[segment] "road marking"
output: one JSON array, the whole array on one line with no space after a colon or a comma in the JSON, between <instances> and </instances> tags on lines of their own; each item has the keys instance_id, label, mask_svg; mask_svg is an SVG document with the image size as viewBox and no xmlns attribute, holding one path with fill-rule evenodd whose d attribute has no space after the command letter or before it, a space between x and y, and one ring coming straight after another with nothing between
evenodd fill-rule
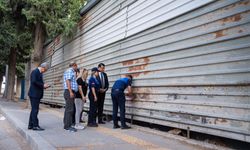
<instances>
[{"instance_id":1,"label":"road marking","mask_svg":"<svg viewBox=\"0 0 250 150\"><path fill-rule=\"evenodd\" d=\"M150 142L148 142L146 141L133 136L128 135L118 130L110 129L105 127L99 126L96 130L99 132L109 135L113 136L126 142L130 144L136 145L142 148L142 149L153 150L169 150L171 149L163 148Z\"/></svg>"}]
</instances>

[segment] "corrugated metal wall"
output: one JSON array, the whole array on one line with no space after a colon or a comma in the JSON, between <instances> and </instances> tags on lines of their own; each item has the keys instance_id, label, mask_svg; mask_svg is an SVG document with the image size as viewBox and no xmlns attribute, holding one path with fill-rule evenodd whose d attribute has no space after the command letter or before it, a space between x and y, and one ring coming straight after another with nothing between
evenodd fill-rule
<instances>
[{"instance_id":1,"label":"corrugated metal wall","mask_svg":"<svg viewBox=\"0 0 250 150\"><path fill-rule=\"evenodd\" d=\"M45 92L43 101L51 103L64 104L62 78L64 70L68 67L69 61L76 60L80 67L91 68L101 62L105 63L111 87L115 80L126 74L131 74L135 77L134 86L135 100L126 102L126 109L128 116L133 115L133 119L184 129L190 128L190 130L250 142L250 14L250 0L241 1L233 0L220 1L202 0L121 0L103 0L87 13L78 25L78 31L73 39L66 40L59 36L45 48L44 60L51 62L51 68L45 75L45 81L55 85ZM112 103L109 90L106 97L105 106L105 113L112 114Z\"/></svg>"}]
</instances>

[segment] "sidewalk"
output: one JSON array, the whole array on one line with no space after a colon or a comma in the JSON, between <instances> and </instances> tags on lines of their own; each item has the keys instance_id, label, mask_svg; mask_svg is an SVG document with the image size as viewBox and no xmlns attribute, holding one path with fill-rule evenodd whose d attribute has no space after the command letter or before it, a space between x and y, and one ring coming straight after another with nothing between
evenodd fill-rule
<instances>
[{"instance_id":1,"label":"sidewalk","mask_svg":"<svg viewBox=\"0 0 250 150\"><path fill-rule=\"evenodd\" d=\"M4 101L3 99L0 99L0 111L8 120L15 129L26 139L33 149L38 150L88 150L86 149L95 150L145 150L143 149L152 150L185 150L208 149L208 147L213 149L217 147L212 145L184 138L176 137L178 136L168 135L168 133L162 133L167 136L162 136L158 134L154 134L149 132L145 132L135 126L130 130L112 129L112 122L107 123L96 128L87 127L83 130L79 130L75 133L69 132L63 129L63 109L50 108L50 107L43 105L42 106L38 115L41 127L45 128L45 131L38 131L28 130L27 126L30 110L31 109L24 109L24 103L20 102L17 103ZM145 129L149 131L152 129Z\"/></svg>"}]
</instances>

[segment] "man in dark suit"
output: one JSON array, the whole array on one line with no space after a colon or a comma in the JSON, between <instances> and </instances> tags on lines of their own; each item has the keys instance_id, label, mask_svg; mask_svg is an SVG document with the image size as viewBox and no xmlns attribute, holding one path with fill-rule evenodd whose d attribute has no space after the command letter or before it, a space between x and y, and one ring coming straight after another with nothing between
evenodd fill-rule
<instances>
[{"instance_id":1,"label":"man in dark suit","mask_svg":"<svg viewBox=\"0 0 250 150\"><path fill-rule=\"evenodd\" d=\"M106 92L107 91L109 87L109 83L107 75L105 72L105 64L101 63L98 66L99 76L97 78L99 82L101 85L101 87L97 97L98 97L97 103L98 107L98 123L101 124L105 124L102 119L103 113L104 102L105 98Z\"/></svg>"},{"instance_id":2,"label":"man in dark suit","mask_svg":"<svg viewBox=\"0 0 250 150\"><path fill-rule=\"evenodd\" d=\"M32 71L30 78L30 88L28 94L30 98L31 106L31 113L30 113L28 129L32 129L36 131L43 131L44 129L39 126L39 121L37 116L39 111L39 107L40 101L43 97L44 89L48 88L49 86L49 85L43 82L43 76L42 74L47 71L48 67L49 67L47 62L43 63L37 68Z\"/></svg>"}]
</instances>

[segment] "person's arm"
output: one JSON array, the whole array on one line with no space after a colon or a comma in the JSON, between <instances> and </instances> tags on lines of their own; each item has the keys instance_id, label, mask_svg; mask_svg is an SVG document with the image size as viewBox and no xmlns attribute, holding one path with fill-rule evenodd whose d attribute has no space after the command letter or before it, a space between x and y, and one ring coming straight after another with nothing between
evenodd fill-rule
<instances>
[{"instance_id":1,"label":"person's arm","mask_svg":"<svg viewBox=\"0 0 250 150\"><path fill-rule=\"evenodd\" d=\"M91 89L94 96L94 101L97 101L97 97L95 89L95 87L92 87Z\"/></svg>"},{"instance_id":2,"label":"person's arm","mask_svg":"<svg viewBox=\"0 0 250 150\"><path fill-rule=\"evenodd\" d=\"M109 87L109 83L107 74L105 72L105 79L106 77L105 83L106 87L105 92L107 91Z\"/></svg>"},{"instance_id":3,"label":"person's arm","mask_svg":"<svg viewBox=\"0 0 250 150\"><path fill-rule=\"evenodd\" d=\"M75 75L70 72L68 72L67 76L66 74L66 79L67 89L68 89L70 93L70 97L73 98L74 98L74 94L72 90L71 83L72 76L73 76Z\"/></svg>"},{"instance_id":4,"label":"person's arm","mask_svg":"<svg viewBox=\"0 0 250 150\"><path fill-rule=\"evenodd\" d=\"M132 86L128 86L127 90L128 88L128 94L131 95L132 95Z\"/></svg>"},{"instance_id":5,"label":"person's arm","mask_svg":"<svg viewBox=\"0 0 250 150\"><path fill-rule=\"evenodd\" d=\"M71 82L68 78L66 81L67 87L70 93L70 97L73 98L74 98L74 94L71 88Z\"/></svg>"},{"instance_id":6,"label":"person's arm","mask_svg":"<svg viewBox=\"0 0 250 150\"><path fill-rule=\"evenodd\" d=\"M86 102L86 98L83 93L82 86L83 84L84 86L84 83L82 79L80 78L77 79L78 89L83 101Z\"/></svg>"},{"instance_id":7,"label":"person's arm","mask_svg":"<svg viewBox=\"0 0 250 150\"><path fill-rule=\"evenodd\" d=\"M32 70L31 77L31 83L42 89L44 88L44 84L40 81L38 81L38 78L40 74L38 74L38 72L34 70L33 72Z\"/></svg>"},{"instance_id":8,"label":"person's arm","mask_svg":"<svg viewBox=\"0 0 250 150\"><path fill-rule=\"evenodd\" d=\"M94 97L94 101L97 101L97 97L95 88L96 84L95 86L95 80L94 82L93 78L89 80L90 88L91 86L91 91Z\"/></svg>"},{"instance_id":9,"label":"person's arm","mask_svg":"<svg viewBox=\"0 0 250 150\"><path fill-rule=\"evenodd\" d=\"M82 86L80 85L78 85L79 92L81 96L83 101L86 102L86 97L84 95L82 90Z\"/></svg>"}]
</instances>

